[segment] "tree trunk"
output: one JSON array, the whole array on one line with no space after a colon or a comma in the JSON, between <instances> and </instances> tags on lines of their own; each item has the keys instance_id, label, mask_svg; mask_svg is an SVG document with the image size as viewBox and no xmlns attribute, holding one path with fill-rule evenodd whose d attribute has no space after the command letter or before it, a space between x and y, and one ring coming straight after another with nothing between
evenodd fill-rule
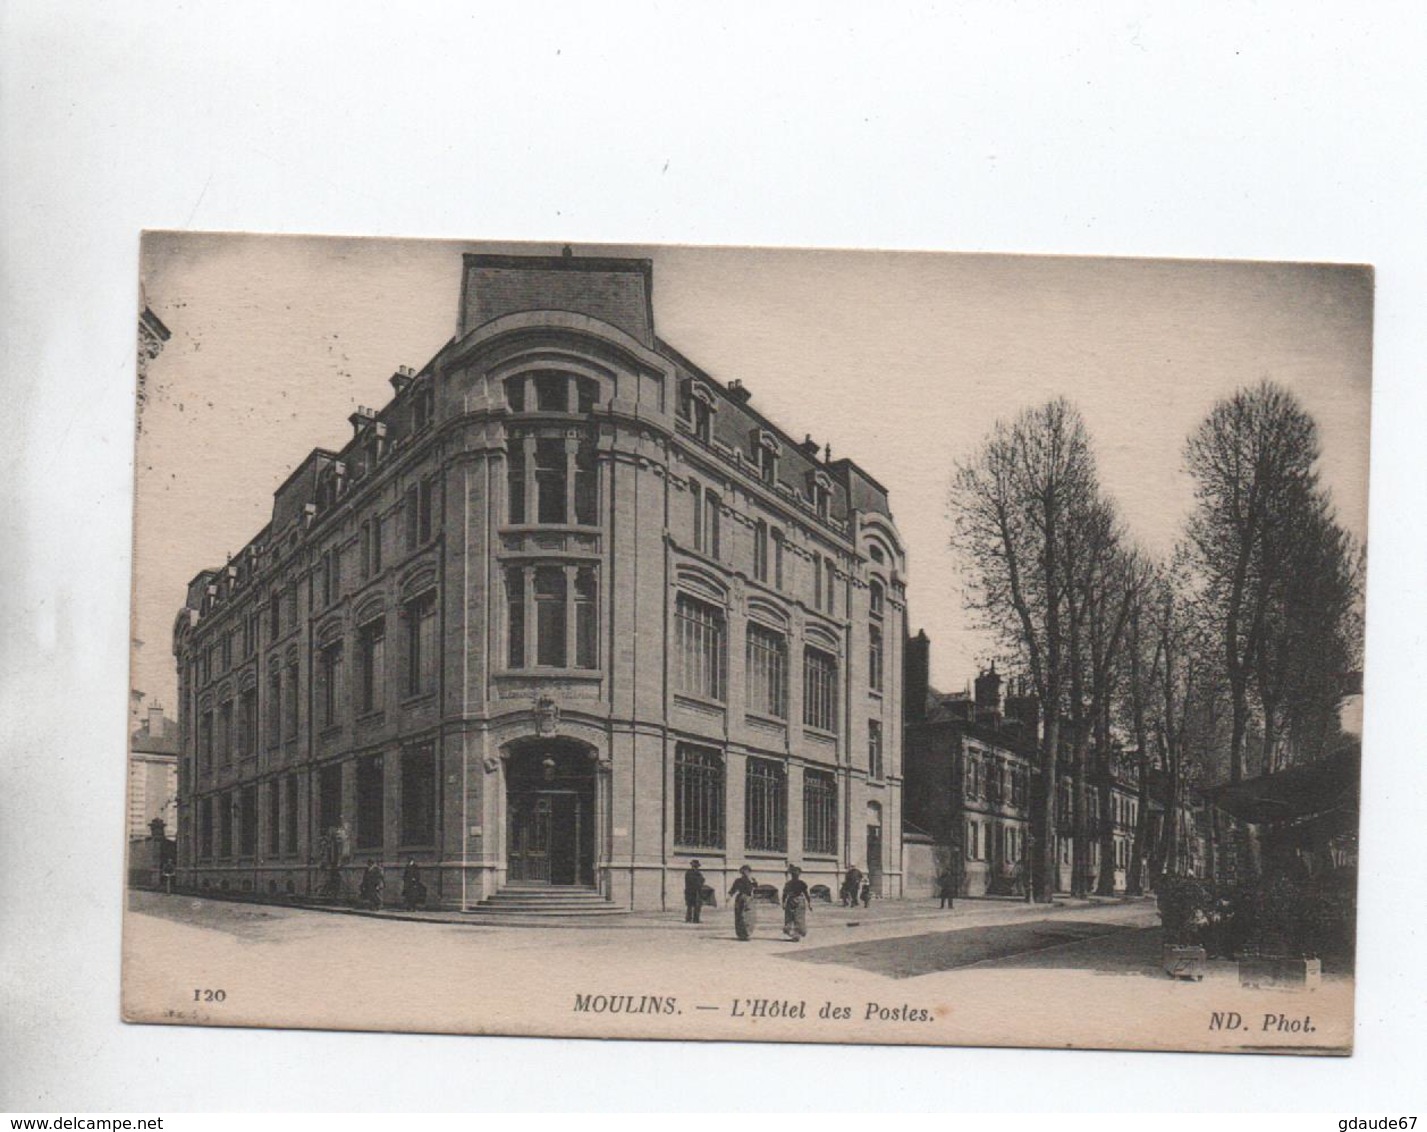
<instances>
[{"instance_id":1,"label":"tree trunk","mask_svg":"<svg viewBox=\"0 0 1427 1132\"><path fill-rule=\"evenodd\" d=\"M1055 822L1056 759L1059 737L1059 720L1053 711L1047 716L1041 755L1041 769L1033 835L1038 840L1035 849L1040 874L1035 877L1035 901L1043 903L1052 903L1055 890L1056 853Z\"/></svg>"}]
</instances>

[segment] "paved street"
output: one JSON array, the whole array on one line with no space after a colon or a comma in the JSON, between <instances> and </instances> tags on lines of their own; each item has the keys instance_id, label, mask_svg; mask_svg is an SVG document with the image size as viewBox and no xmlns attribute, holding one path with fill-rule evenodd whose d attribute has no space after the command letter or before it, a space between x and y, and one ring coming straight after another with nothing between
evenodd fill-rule
<instances>
[{"instance_id":1,"label":"paved street","mask_svg":"<svg viewBox=\"0 0 1427 1132\"><path fill-rule=\"evenodd\" d=\"M596 924L539 928L410 921L134 892L125 924L125 1016L159 1022L571 1035L1102 1046L1128 1040L1148 1046L1223 1048L1329 1044L1351 1031L1351 982L1331 979L1313 995L1241 990L1232 964L1214 964L1204 983L1177 983L1159 972L1157 918L1150 902L1084 903L1049 909L1011 903L967 901L950 914L914 904L874 906L875 912L819 907L804 942L783 939L777 909L767 909L752 942L736 942L728 912L718 909L701 926L684 925L681 913L621 917ZM1211 1033L1211 1011L1236 1011L1255 1025L1267 1010L1308 1011L1333 1024L1287 1038L1257 1029ZM768 1016L766 1002L787 1003L796 1016Z\"/></svg>"}]
</instances>

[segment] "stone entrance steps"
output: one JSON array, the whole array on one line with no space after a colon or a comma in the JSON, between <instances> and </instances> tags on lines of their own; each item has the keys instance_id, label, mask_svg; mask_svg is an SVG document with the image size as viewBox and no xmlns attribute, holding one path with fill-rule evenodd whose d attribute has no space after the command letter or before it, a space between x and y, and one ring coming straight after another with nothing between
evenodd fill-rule
<instances>
[{"instance_id":1,"label":"stone entrance steps","mask_svg":"<svg viewBox=\"0 0 1427 1132\"><path fill-rule=\"evenodd\" d=\"M558 917L593 917L625 915L628 910L609 903L596 889L580 886L515 885L505 887L467 912L472 915L491 918L534 919Z\"/></svg>"}]
</instances>

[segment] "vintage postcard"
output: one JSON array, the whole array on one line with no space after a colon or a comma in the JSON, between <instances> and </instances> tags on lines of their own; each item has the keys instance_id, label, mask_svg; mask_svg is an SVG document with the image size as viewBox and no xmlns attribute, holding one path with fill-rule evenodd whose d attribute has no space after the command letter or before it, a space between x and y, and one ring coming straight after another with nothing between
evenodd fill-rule
<instances>
[{"instance_id":1,"label":"vintage postcard","mask_svg":"<svg viewBox=\"0 0 1427 1132\"><path fill-rule=\"evenodd\" d=\"M133 1022L563 1036L1347 1054L1352 1040L1373 275L1362 266L724 248L572 246L156 232L142 238L124 1016Z\"/></svg>"}]
</instances>

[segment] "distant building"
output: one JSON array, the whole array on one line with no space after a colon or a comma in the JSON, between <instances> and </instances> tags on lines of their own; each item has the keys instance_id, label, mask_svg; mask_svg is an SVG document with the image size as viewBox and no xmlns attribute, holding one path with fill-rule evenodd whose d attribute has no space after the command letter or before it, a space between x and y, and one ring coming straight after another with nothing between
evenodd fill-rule
<instances>
[{"instance_id":1,"label":"distant building","mask_svg":"<svg viewBox=\"0 0 1427 1132\"><path fill-rule=\"evenodd\" d=\"M156 818L163 820L168 837L174 836L177 826L179 729L175 721L166 717L160 704L151 702L144 721L131 735L128 769L128 829L130 839L147 838L151 831L150 823Z\"/></svg>"},{"instance_id":2,"label":"distant building","mask_svg":"<svg viewBox=\"0 0 1427 1132\"><path fill-rule=\"evenodd\" d=\"M275 492L270 522L228 561L194 576L173 628L181 701L179 883L236 892L314 894L356 874L367 857L386 861L393 897L406 859L419 861L433 902L468 909L506 890L586 889L623 908L683 906L683 872L694 858L721 892L745 862L772 883L795 861L809 882L835 888L848 865L862 866L883 896L901 895L901 727L906 557L884 487L858 465L791 436L754 408L741 381L719 382L654 334L651 263L644 260L466 255L456 336L419 370L399 368L388 405L351 414L352 439L339 451L313 450Z\"/></svg>"},{"instance_id":3,"label":"distant building","mask_svg":"<svg viewBox=\"0 0 1427 1132\"><path fill-rule=\"evenodd\" d=\"M911 852L918 865L907 864L909 895L929 895L940 872L951 867L963 896L1025 894L1036 835L1032 807L1039 785L1041 707L1022 679L1008 686L994 665L979 674L968 692L945 694L930 688L925 668L930 650L924 632L907 644L908 659L904 766L907 825L928 847ZM1086 871L1085 886L1093 892L1107 868L1115 891L1125 890L1141 802L1138 760L1116 750L1107 776L1091 771L1083 794L1088 810L1082 854L1077 858L1075 809L1079 794L1069 741L1062 744L1056 783L1056 891L1072 891L1077 859Z\"/></svg>"}]
</instances>

